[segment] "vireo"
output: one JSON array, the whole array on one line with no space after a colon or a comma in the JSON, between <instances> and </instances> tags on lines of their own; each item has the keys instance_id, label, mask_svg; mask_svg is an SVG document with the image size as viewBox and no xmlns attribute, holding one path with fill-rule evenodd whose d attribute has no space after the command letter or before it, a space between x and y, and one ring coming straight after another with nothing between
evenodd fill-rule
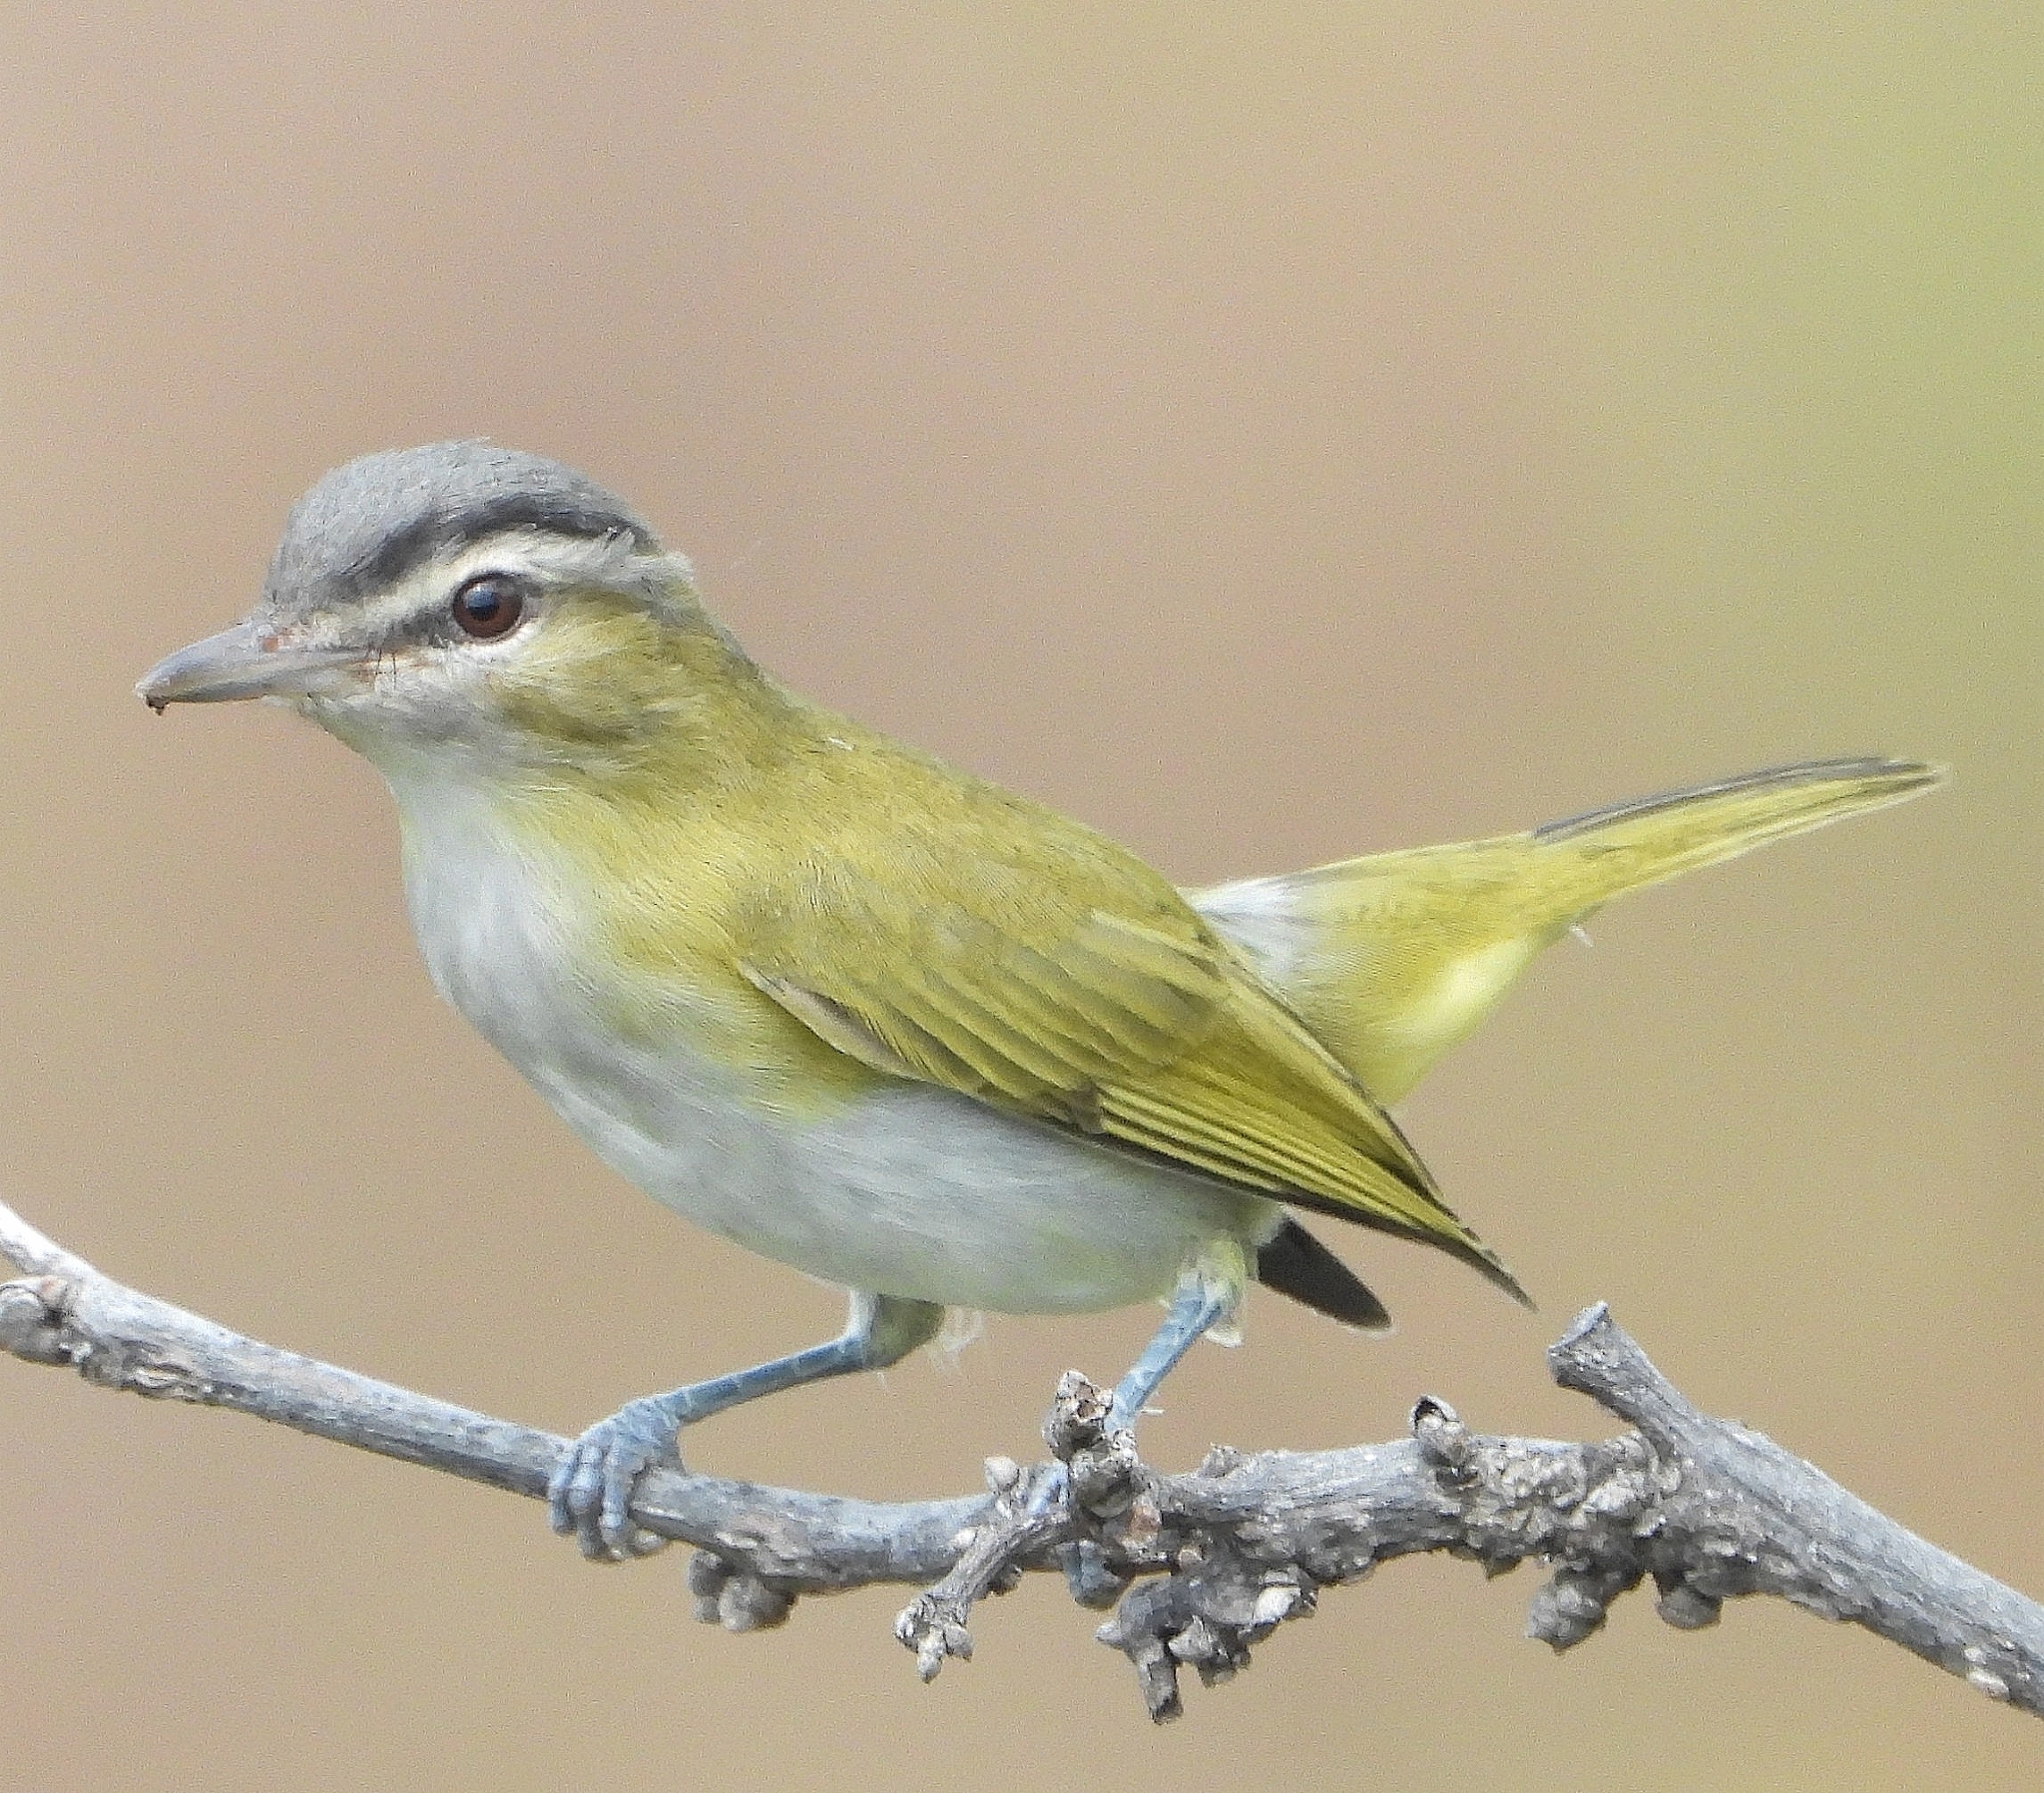
<instances>
[{"instance_id":1,"label":"vireo","mask_svg":"<svg viewBox=\"0 0 2044 1793\"><path fill-rule=\"evenodd\" d=\"M1882 758L1807 762L1603 809L1522 834L1361 859L1190 894L1084 826L804 701L764 672L702 606L689 567L619 498L556 462L471 440L370 455L326 475L296 505L249 619L166 659L138 687L150 705L265 696L293 707L371 759L397 799L409 913L433 983L619 1173L701 1226L853 1292L843 1335L788 1357L629 1404L582 1435L553 1476L551 1521L597 1557L652 1547L627 1517L632 1482L650 1462L677 1462L680 1427L762 1393L894 1362L935 1335L947 1306L1041 1315L1164 1298L1168 1317L1114 1395L1114 1423L1127 1426L1196 1338L1230 1321L1252 1278L1364 1330L1387 1322L1377 1299L1295 1216L1307 1210L1441 1247L1523 1301L1501 1260L1455 1217L1386 1108L1485 1014L1538 950L1616 894L1927 787L1936 769Z\"/></svg>"}]
</instances>

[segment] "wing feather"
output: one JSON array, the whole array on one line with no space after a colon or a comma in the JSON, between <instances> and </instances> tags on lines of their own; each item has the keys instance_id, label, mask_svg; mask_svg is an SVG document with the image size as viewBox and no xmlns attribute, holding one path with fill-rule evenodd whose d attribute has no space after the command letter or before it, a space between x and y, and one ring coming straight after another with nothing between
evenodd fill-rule
<instances>
[{"instance_id":1,"label":"wing feather","mask_svg":"<svg viewBox=\"0 0 2044 1793\"><path fill-rule=\"evenodd\" d=\"M1398 1126L1251 970L1174 892L1131 860L1125 877L1082 907L1055 881L1011 864L968 889L924 863L914 896L892 900L868 878L834 876L812 862L795 923L785 908L747 929L744 975L828 1044L880 1072L945 1087L1218 1181L1440 1245L1524 1299L1503 1265L1448 1209Z\"/></svg>"}]
</instances>

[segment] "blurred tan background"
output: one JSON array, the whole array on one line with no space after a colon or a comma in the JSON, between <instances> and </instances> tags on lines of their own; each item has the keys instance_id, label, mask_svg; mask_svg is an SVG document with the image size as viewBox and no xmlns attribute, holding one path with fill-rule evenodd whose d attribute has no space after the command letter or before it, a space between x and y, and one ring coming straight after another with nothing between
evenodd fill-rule
<instances>
[{"instance_id":1,"label":"blurred tan background","mask_svg":"<svg viewBox=\"0 0 2044 1793\"><path fill-rule=\"evenodd\" d=\"M1805 754L1888 749L1952 761L1948 791L1614 909L1425 1086L1406 1119L1451 1193L1544 1303L1527 1317L1443 1258L1343 1237L1402 1323L1379 1345L1265 1298L1242 1352L1199 1351L1145 1437L1152 1457L1388 1437L1424 1390L1491 1428L1594 1435L1602 1416L1548 1386L1539 1353L1581 1303L1602 1295L1696 1400L1759 1425L1941 1544L2044 1594L2039 1022L2044 28L2022 7L1193 7L508 5L10 9L0 27L0 549L6 554L3 1181L30 1217L116 1274L262 1337L565 1432L636 1394L811 1341L837 1322L836 1296L694 1233L604 1171L427 989L401 916L389 805L365 764L273 712L146 714L129 687L147 664L247 606L289 500L326 466L362 450L476 432L584 464L663 524L743 639L797 685L1114 830L1188 882L1526 824L1605 800ZM1967 1788L2036 1782L2044 1731L1883 1644L1771 1604L1679 1637L1639 1597L1565 1659L1519 1639L1530 1573L1488 1586L1464 1564L1399 1564L1266 1645L1252 1673L1153 1734L1121 1663L1049 1583L985 1610L978 1659L924 1690L889 1634L893 1591L807 1603L783 1632L737 1639L687 1623L681 1560L593 1572L523 1503L224 1416L150 1406L0 1363L6 1784L238 1788L1038 1784L1080 1772L1158 1789L1209 1779L1407 1788ZM1058 1370L1119 1371L1151 1322L1134 1312L1078 1323L1000 1319L960 1363L784 1397L706 1427L692 1455L715 1471L884 1496L964 1490L987 1452L1026 1453Z\"/></svg>"}]
</instances>

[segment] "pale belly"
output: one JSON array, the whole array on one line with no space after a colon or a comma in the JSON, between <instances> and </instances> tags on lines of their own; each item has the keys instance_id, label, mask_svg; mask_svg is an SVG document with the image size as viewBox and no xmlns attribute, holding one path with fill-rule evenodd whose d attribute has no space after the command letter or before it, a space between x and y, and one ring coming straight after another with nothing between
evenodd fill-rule
<instances>
[{"instance_id":1,"label":"pale belly","mask_svg":"<svg viewBox=\"0 0 2044 1793\"><path fill-rule=\"evenodd\" d=\"M760 1110L730 1086L731 1078L671 1051L635 1059L548 1054L520 1068L603 1158L630 1180L685 1217L738 1243L835 1284L1003 1313L1050 1313L1104 1309L1167 1293L1183 1268L1216 1240L1234 1238L1253 1248L1276 1229L1281 1214L1274 1204L1173 1173L938 1089L888 1086L820 1119L797 1120Z\"/></svg>"},{"instance_id":2,"label":"pale belly","mask_svg":"<svg viewBox=\"0 0 2044 1793\"><path fill-rule=\"evenodd\" d=\"M531 860L491 832L480 804L440 804L434 786L399 793L407 824L407 896L420 947L437 988L508 1058L609 1165L682 1216L751 1249L841 1286L959 1306L1025 1314L1099 1310L1165 1294L1189 1262L1223 1240L1254 1248L1272 1236L1283 1216L1277 1204L1167 1169L937 1088L883 1081L818 1113L792 1114L773 1104L764 1078L712 1059L692 1043L684 1014L652 1044L619 1040L569 966L587 966L587 952L560 939Z\"/></svg>"}]
</instances>

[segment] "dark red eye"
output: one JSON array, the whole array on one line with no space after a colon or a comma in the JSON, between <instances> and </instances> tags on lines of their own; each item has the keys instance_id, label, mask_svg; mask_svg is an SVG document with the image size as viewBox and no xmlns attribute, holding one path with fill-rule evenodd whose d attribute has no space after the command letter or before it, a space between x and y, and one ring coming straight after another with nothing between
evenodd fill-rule
<instances>
[{"instance_id":1,"label":"dark red eye","mask_svg":"<svg viewBox=\"0 0 2044 1793\"><path fill-rule=\"evenodd\" d=\"M486 640L502 637L515 627L522 617L523 596L516 582L501 574L484 574L470 580L460 588L451 603L451 614L456 625L472 639Z\"/></svg>"}]
</instances>

